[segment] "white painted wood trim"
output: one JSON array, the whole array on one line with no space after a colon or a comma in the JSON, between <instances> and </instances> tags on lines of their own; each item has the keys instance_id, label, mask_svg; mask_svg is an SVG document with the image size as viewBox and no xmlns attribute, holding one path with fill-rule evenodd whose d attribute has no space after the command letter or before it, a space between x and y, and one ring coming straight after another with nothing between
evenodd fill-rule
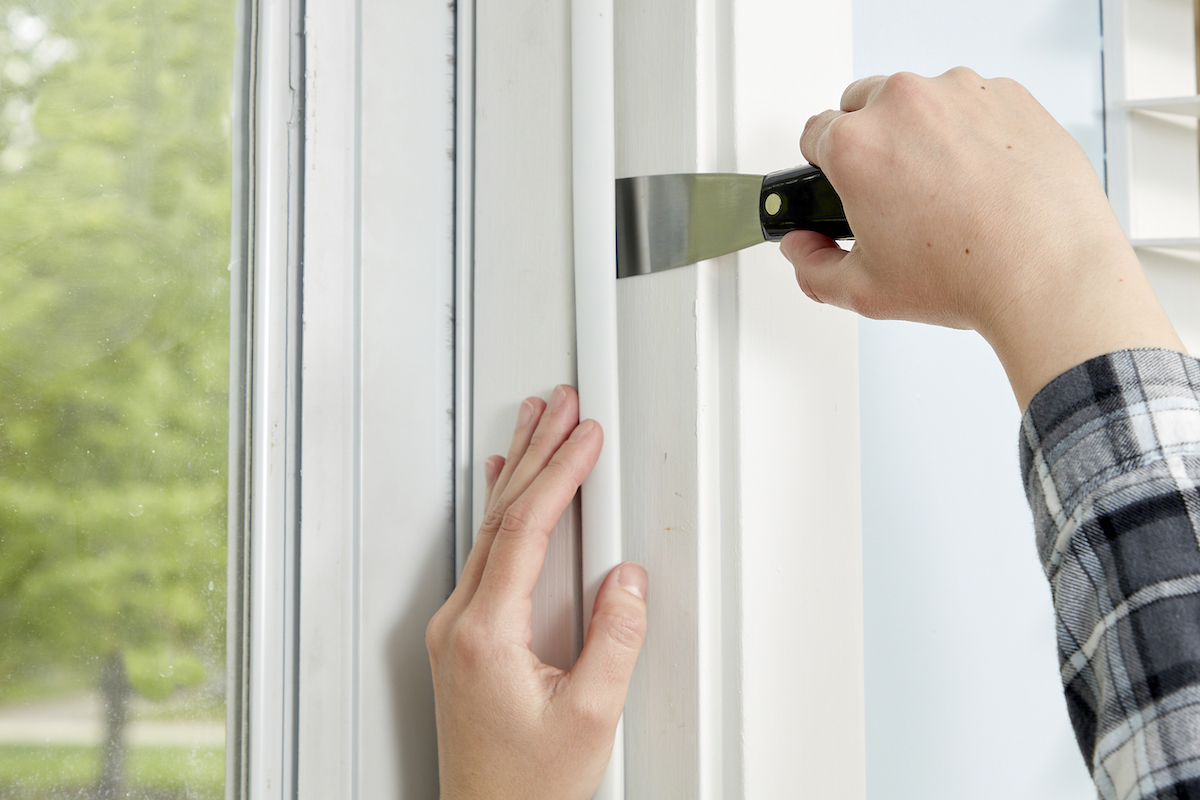
<instances>
[{"instance_id":1,"label":"white painted wood trim","mask_svg":"<svg viewBox=\"0 0 1200 800\"><path fill-rule=\"evenodd\" d=\"M424 640L425 626L453 588L455 565L455 252L454 11L448 4L361 0L356 46L361 97L357 143L359 168L360 376L358 403L361 425L359 596L358 702L356 772L359 798L433 798L438 794L437 756L432 678Z\"/></svg>"},{"instance_id":2,"label":"white painted wood trim","mask_svg":"<svg viewBox=\"0 0 1200 800\"><path fill-rule=\"evenodd\" d=\"M300 26L299 4L285 0L263 0L258 5L255 102L251 312L248 551L248 603L249 647L246 660L248 757L245 796L259 800L290 797L294 795L296 574L298 465L296 430L298 415L300 213L300 168L303 140L298 122L301 95L293 89L301 81L303 58L298 46Z\"/></svg>"},{"instance_id":3,"label":"white painted wood trim","mask_svg":"<svg viewBox=\"0 0 1200 800\"><path fill-rule=\"evenodd\" d=\"M1131 239L1193 239L1200 229L1200 171L1196 141L1200 101L1197 97L1193 9L1187 2L1149 2L1145 0L1103 0L1108 191L1114 209Z\"/></svg>"},{"instance_id":4,"label":"white painted wood trim","mask_svg":"<svg viewBox=\"0 0 1200 800\"><path fill-rule=\"evenodd\" d=\"M454 351L455 373L455 446L454 461L455 483L455 580L460 576L474 539L473 490L473 433L474 253L475 110L475 0L458 0L456 4L455 70L456 74L455 107L456 138L455 143L455 332Z\"/></svg>"},{"instance_id":5,"label":"white painted wood trim","mask_svg":"<svg viewBox=\"0 0 1200 800\"><path fill-rule=\"evenodd\" d=\"M361 226L361 80L359 54L360 4L328 0L308 0L305 5L305 219L303 282L304 326L301 441L302 451L299 627L297 789L303 796L351 798L359 797L358 775L361 649L361 557L362 428L360 386L362 381Z\"/></svg>"},{"instance_id":6,"label":"white painted wood trim","mask_svg":"<svg viewBox=\"0 0 1200 800\"><path fill-rule=\"evenodd\" d=\"M1197 87L1194 4L1179 0L1158 3L1147 0L1103 0L1108 195L1162 304L1186 347L1193 353L1200 347L1200 244L1200 155L1198 143L1200 104Z\"/></svg>"},{"instance_id":7,"label":"white painted wood trim","mask_svg":"<svg viewBox=\"0 0 1200 800\"><path fill-rule=\"evenodd\" d=\"M573 234L577 370L581 418L594 418L604 430L604 445L596 465L581 488L582 616L585 636L599 587L610 570L622 561L621 500L621 430L619 422L618 342L615 247L615 133L612 0L573 0L571 5ZM624 726L620 721L607 771L593 798L597 800L621 800L624 796Z\"/></svg>"},{"instance_id":8,"label":"white painted wood trim","mask_svg":"<svg viewBox=\"0 0 1200 800\"><path fill-rule=\"evenodd\" d=\"M771 244L738 253L737 299L739 514L741 552L742 694L745 799L792 796L849 800L866 796L861 539L861 505L857 318L848 312L810 302L799 292L791 267ZM737 172L761 173L802 162L797 140L809 116L834 107L853 77L851 1L802 6L785 0L740 0L734 5L734 109ZM802 77L788 82L785 100L774 78L781 72ZM796 48L796 31L821 31Z\"/></svg>"},{"instance_id":9,"label":"white painted wood trim","mask_svg":"<svg viewBox=\"0 0 1200 800\"><path fill-rule=\"evenodd\" d=\"M797 740L807 749L801 759L836 796L862 797L863 743L855 325L852 317L808 304L772 247L750 255L617 282L623 556L642 562L650 570L650 631L625 712L626 792L630 797L750 797L795 794ZM559 5L545 0L478 0L476 23L474 462L505 451L520 398L574 376L576 307L572 259L570 114L570 22ZM673 0L649 4L618 0L614 13L616 175L731 169L762 173L799 162L795 143L806 117L834 103L850 77L849 2L828 3L817 16L773 0ZM779 52L804 83L783 103L757 70L778 70ZM812 48L802 71L794 65L788 33L820 25L827 45ZM816 591L838 599L836 610L796 622L796 605ZM542 581L561 582L572 562L553 557L553 544ZM809 702L830 713L814 723L802 712L779 720L778 709L803 710ZM476 474L474 517L481 515L482 482ZM784 663L770 657L780 647L792 656ZM811 679L797 685L788 670Z\"/></svg>"},{"instance_id":10,"label":"white painted wood trim","mask_svg":"<svg viewBox=\"0 0 1200 800\"><path fill-rule=\"evenodd\" d=\"M575 300L572 245L570 5L542 0L476 0L473 262L472 443L472 532L482 520L484 495L483 464L491 454L506 455L521 399L534 394L546 399L557 383L576 385ZM569 669L582 644L579 505L577 500L555 528L534 598L533 650L543 661Z\"/></svg>"},{"instance_id":11,"label":"white painted wood trim","mask_svg":"<svg viewBox=\"0 0 1200 800\"><path fill-rule=\"evenodd\" d=\"M454 570L455 243L454 226L454 12L445 5L404 6L385 0L306 0L304 315L298 708L296 791L302 797L434 797L438 784L432 681L424 645L425 625L452 589Z\"/></svg>"},{"instance_id":12,"label":"white painted wood trim","mask_svg":"<svg viewBox=\"0 0 1200 800\"><path fill-rule=\"evenodd\" d=\"M1130 111L1146 111L1181 115L1192 117L1200 117L1200 95L1195 96L1169 97L1149 99L1116 101L1114 106Z\"/></svg>"}]
</instances>

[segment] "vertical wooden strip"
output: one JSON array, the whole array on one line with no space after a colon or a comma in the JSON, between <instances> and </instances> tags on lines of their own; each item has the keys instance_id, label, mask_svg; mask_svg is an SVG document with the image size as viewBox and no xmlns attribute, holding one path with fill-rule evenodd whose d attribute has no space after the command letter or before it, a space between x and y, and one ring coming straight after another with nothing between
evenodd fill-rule
<instances>
[{"instance_id":1,"label":"vertical wooden strip","mask_svg":"<svg viewBox=\"0 0 1200 800\"><path fill-rule=\"evenodd\" d=\"M521 400L530 394L546 398L557 383L576 384L575 299L572 259L570 21L567 7L551 0L476 0L476 15L473 348L472 530L477 530L483 514L484 483L481 466L490 454L506 454ZM562 517L552 536L543 573L534 595L534 651L547 663L569 668L581 645L579 515L577 507Z\"/></svg>"},{"instance_id":2,"label":"vertical wooden strip","mask_svg":"<svg viewBox=\"0 0 1200 800\"><path fill-rule=\"evenodd\" d=\"M298 683L302 693L297 716L297 790L314 796L358 798L360 635L361 472L361 226L359 140L358 3L313 2L305 7L305 214L303 276L304 322L302 360L300 521L302 526L299 558Z\"/></svg>"},{"instance_id":3,"label":"vertical wooden strip","mask_svg":"<svg viewBox=\"0 0 1200 800\"><path fill-rule=\"evenodd\" d=\"M443 4L404 5L385 0L362 0L357 48L362 101L359 141L361 290L361 461L360 641L357 788L361 798L437 797L438 781L432 676L424 642L425 626L453 588L454 556L455 419L451 416L455 393L454 198L455 156L452 117L454 12Z\"/></svg>"},{"instance_id":4,"label":"vertical wooden strip","mask_svg":"<svg viewBox=\"0 0 1200 800\"><path fill-rule=\"evenodd\" d=\"M740 510L742 562L744 797L816 797L861 798L865 795L860 484L858 414L857 322L850 313L812 303L798 290L791 268L771 244L738 253ZM735 108L738 172L760 173L803 162L796 142L809 116L834 106L852 77L851 2L840 0L802 6L783 0L739 0L734 5L735 55Z\"/></svg>"},{"instance_id":5,"label":"vertical wooden strip","mask_svg":"<svg viewBox=\"0 0 1200 800\"><path fill-rule=\"evenodd\" d=\"M582 613L585 630L591 619L596 594L607 573L622 560L621 517L621 436L618 388L616 270L614 238L615 216L613 17L613 0L573 0L571 5L572 169L575 301L578 381L581 417L597 419L605 433L605 444L596 465L582 487ZM624 723L619 723L609 765L595 796L596 800L618 800L624 797Z\"/></svg>"}]
</instances>

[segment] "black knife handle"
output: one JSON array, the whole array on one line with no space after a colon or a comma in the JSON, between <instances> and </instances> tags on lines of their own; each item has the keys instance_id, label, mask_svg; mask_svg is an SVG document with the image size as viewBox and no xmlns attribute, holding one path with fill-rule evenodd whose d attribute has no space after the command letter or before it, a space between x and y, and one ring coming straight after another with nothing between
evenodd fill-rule
<instances>
[{"instance_id":1,"label":"black knife handle","mask_svg":"<svg viewBox=\"0 0 1200 800\"><path fill-rule=\"evenodd\" d=\"M770 241L780 241L786 233L795 230L812 230L834 239L853 238L840 198L819 168L810 164L768 174L764 177L760 195L760 218L765 238Z\"/></svg>"}]
</instances>

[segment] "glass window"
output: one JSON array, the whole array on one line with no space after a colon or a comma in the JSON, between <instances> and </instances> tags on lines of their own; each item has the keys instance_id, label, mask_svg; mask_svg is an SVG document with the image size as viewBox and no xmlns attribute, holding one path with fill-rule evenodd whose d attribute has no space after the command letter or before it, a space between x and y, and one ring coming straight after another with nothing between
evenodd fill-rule
<instances>
[{"instance_id":1,"label":"glass window","mask_svg":"<svg viewBox=\"0 0 1200 800\"><path fill-rule=\"evenodd\" d=\"M229 352L230 122L236 0L0 0L0 797L223 798L224 788L227 449Z\"/></svg>"}]
</instances>

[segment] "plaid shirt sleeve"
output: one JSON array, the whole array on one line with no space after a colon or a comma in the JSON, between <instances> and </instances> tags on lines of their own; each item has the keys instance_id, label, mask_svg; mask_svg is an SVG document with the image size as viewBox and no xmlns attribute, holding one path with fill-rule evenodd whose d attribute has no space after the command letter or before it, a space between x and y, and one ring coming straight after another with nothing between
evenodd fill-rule
<instances>
[{"instance_id":1,"label":"plaid shirt sleeve","mask_svg":"<svg viewBox=\"0 0 1200 800\"><path fill-rule=\"evenodd\" d=\"M1143 349L1116 352L1090 360L1057 377L1034 398L1022 419L1021 466L1035 523L1038 550L1054 601L1061 675L1070 719L1101 798L1119 800L1200 798L1200 361L1169 350Z\"/></svg>"}]
</instances>

